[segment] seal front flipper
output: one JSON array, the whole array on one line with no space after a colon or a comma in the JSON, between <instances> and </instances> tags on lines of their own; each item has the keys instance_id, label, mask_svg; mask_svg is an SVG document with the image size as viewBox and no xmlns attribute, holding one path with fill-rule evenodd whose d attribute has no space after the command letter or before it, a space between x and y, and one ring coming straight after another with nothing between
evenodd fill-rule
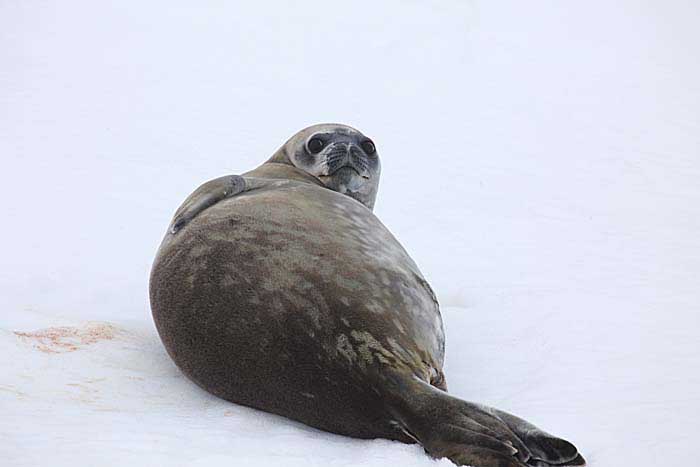
<instances>
[{"instance_id":1,"label":"seal front flipper","mask_svg":"<svg viewBox=\"0 0 700 467\"><path fill-rule=\"evenodd\" d=\"M200 213L211 206L224 199L239 194L247 189L246 181L242 176L236 175L229 175L208 181L202 185L192 193L178 209L168 230L170 234L175 234Z\"/></svg>"},{"instance_id":2,"label":"seal front flipper","mask_svg":"<svg viewBox=\"0 0 700 467\"><path fill-rule=\"evenodd\" d=\"M478 467L540 467L585 465L585 461L572 444L562 439L557 438L510 414L478 404L467 402L449 395L412 375L397 373L387 376L388 390L386 395L391 401L392 412L400 429L407 435L422 444L427 453L436 458L446 457L459 465L470 465Z\"/></svg>"}]
</instances>

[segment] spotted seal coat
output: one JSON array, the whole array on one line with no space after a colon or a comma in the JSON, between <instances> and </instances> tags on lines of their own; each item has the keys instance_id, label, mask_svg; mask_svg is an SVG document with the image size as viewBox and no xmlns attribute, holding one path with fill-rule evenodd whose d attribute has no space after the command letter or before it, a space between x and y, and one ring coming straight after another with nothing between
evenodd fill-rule
<instances>
[{"instance_id":1,"label":"spotted seal coat","mask_svg":"<svg viewBox=\"0 0 700 467\"><path fill-rule=\"evenodd\" d=\"M448 395L443 369L444 332L436 296L407 252L373 213L381 166L375 144L359 131L343 125L325 124L305 128L285 143L266 163L248 173L218 178L202 185L178 209L158 252L151 272L150 297L154 321L167 351L183 373L202 388L226 400L288 417L320 429L357 438L383 438L422 444L428 454L479 467L538 467L585 464L575 447L510 414Z\"/></svg>"}]
</instances>

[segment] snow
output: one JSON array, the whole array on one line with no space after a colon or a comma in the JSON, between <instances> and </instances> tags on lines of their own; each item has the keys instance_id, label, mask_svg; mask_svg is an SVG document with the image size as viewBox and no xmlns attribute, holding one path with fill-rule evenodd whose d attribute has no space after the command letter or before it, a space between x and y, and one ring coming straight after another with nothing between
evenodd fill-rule
<instances>
[{"instance_id":1,"label":"snow","mask_svg":"<svg viewBox=\"0 0 700 467\"><path fill-rule=\"evenodd\" d=\"M184 379L165 354L151 321L147 295L149 266L174 209L202 180L255 167L297 130L315 122L336 121L356 126L376 141L384 166L376 212L414 257L440 297L447 329L447 377L453 394L508 410L576 443L591 466L683 465L693 458L700 407L700 287L700 31L700 8L692 2L428 2L276 3L89 1L69 0L62 2L2 2L0 13L0 151L5 174L0 189L4 201L0 279L0 349L4 355L0 383L0 456L7 465L189 465L451 465L427 459L420 448L382 440L361 441L323 433L285 419L217 400Z\"/></svg>"}]
</instances>

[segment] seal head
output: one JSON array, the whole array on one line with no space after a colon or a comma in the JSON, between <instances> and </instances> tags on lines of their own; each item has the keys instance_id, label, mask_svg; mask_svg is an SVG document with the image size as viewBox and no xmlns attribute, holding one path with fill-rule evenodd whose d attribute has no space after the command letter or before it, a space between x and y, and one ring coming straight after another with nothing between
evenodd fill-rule
<instances>
[{"instance_id":1,"label":"seal head","mask_svg":"<svg viewBox=\"0 0 700 467\"><path fill-rule=\"evenodd\" d=\"M317 124L304 129L295 134L276 152L268 162L290 164L314 177L328 188L356 199L370 209L373 209L377 194L381 168L378 151L373 141L358 130L343 124Z\"/></svg>"}]
</instances>

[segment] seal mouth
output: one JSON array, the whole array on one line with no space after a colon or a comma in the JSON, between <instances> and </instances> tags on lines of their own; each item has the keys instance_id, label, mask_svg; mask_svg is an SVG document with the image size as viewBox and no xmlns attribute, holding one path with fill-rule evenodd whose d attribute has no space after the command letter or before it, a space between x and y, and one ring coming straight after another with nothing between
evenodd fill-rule
<instances>
[{"instance_id":1,"label":"seal mouth","mask_svg":"<svg viewBox=\"0 0 700 467\"><path fill-rule=\"evenodd\" d=\"M365 173L361 173L361 171L357 169L354 165L350 164L346 164L334 170L328 174L319 176L319 178L327 178L332 177L336 175L343 174L343 172L346 174L351 171L365 179L369 179L370 178L369 174Z\"/></svg>"}]
</instances>

